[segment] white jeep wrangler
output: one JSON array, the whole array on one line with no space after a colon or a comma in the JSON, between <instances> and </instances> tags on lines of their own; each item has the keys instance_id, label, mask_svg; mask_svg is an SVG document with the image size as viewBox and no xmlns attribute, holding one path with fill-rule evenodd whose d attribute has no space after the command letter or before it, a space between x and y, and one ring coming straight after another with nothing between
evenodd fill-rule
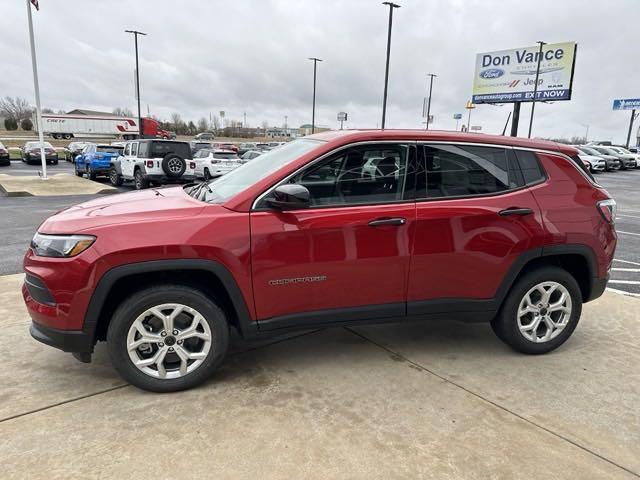
<instances>
[{"instance_id":1,"label":"white jeep wrangler","mask_svg":"<svg viewBox=\"0 0 640 480\"><path fill-rule=\"evenodd\" d=\"M148 187L151 183L158 185L169 183L187 183L195 180L195 170L196 164L193 160L191 149L187 142L152 139L142 139L125 142L123 154L111 162L109 176L111 183L115 186L120 186L125 181L133 181L136 189L140 190Z\"/></svg>"}]
</instances>

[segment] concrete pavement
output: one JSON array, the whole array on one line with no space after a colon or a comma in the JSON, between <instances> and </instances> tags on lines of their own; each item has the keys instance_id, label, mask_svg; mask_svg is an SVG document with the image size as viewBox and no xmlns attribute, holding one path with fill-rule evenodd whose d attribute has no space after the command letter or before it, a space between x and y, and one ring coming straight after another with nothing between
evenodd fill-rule
<instances>
[{"instance_id":1,"label":"concrete pavement","mask_svg":"<svg viewBox=\"0 0 640 480\"><path fill-rule=\"evenodd\" d=\"M19 196L44 196L67 195L90 195L95 194L118 193L117 188L107 185L85 179L72 174L62 173L51 175L45 181L37 176L20 176L4 174L0 174L0 192L10 197Z\"/></svg>"},{"instance_id":2,"label":"concrete pavement","mask_svg":"<svg viewBox=\"0 0 640 480\"><path fill-rule=\"evenodd\" d=\"M29 322L19 292L22 275L0 276L0 350L6 366L0 371L0 461L4 478L208 478L565 478L638 478L640 463L639 300L608 293L594 303L585 305L582 321L571 340L555 353L534 357L516 354L499 342L486 325L431 323L318 331L257 348L241 347L206 385L191 391L165 395L150 394L125 385L110 367L104 345L99 345L92 365L82 365L67 355L30 340L27 329Z\"/></svg>"}]
</instances>

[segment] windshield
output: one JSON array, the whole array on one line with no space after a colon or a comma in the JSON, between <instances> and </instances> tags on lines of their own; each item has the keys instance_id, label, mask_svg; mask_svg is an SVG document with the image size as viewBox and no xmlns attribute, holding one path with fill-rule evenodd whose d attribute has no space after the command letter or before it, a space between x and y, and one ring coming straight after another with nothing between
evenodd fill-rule
<instances>
[{"instance_id":1,"label":"windshield","mask_svg":"<svg viewBox=\"0 0 640 480\"><path fill-rule=\"evenodd\" d=\"M324 143L323 141L307 139L301 139L289 143L281 148L262 154L251 162L246 163L215 181L209 185L211 191L205 190L204 202L222 203L264 178L307 153L317 148ZM190 187L189 194L196 193L196 187Z\"/></svg>"}]
</instances>

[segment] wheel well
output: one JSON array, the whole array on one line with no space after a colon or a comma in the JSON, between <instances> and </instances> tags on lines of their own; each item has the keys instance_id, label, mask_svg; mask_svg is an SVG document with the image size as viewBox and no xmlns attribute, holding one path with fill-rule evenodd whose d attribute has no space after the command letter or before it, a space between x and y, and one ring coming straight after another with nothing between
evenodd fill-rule
<instances>
[{"instance_id":1,"label":"wheel well","mask_svg":"<svg viewBox=\"0 0 640 480\"><path fill-rule=\"evenodd\" d=\"M155 285L166 284L190 286L202 292L213 301L225 312L230 325L240 330L237 312L227 290L222 282L214 273L204 270L185 269L183 270L157 271L130 275L119 279L112 286L104 301L98 320L95 336L97 340L105 340L109 324L114 313L123 300L138 291Z\"/></svg>"},{"instance_id":2,"label":"wheel well","mask_svg":"<svg viewBox=\"0 0 640 480\"><path fill-rule=\"evenodd\" d=\"M588 261L583 255L577 254L561 254L539 257L531 260L521 270L516 280L525 274L542 266L546 266L550 265L559 267L565 270L573 276L580 288L583 299L584 300L590 297L591 289L591 278L594 274L590 269Z\"/></svg>"}]
</instances>

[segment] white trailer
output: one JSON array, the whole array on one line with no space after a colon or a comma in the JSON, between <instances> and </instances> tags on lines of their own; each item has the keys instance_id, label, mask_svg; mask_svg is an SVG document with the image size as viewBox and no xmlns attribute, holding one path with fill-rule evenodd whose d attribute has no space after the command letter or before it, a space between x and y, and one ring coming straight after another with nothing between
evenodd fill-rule
<instances>
[{"instance_id":1,"label":"white trailer","mask_svg":"<svg viewBox=\"0 0 640 480\"><path fill-rule=\"evenodd\" d=\"M104 138L109 137L129 139L133 139L138 135L139 131L137 119L125 117L109 116L99 116L64 114L42 114L43 129L43 133L57 139L64 139L88 137ZM34 127L37 133L37 122L34 117Z\"/></svg>"}]
</instances>

